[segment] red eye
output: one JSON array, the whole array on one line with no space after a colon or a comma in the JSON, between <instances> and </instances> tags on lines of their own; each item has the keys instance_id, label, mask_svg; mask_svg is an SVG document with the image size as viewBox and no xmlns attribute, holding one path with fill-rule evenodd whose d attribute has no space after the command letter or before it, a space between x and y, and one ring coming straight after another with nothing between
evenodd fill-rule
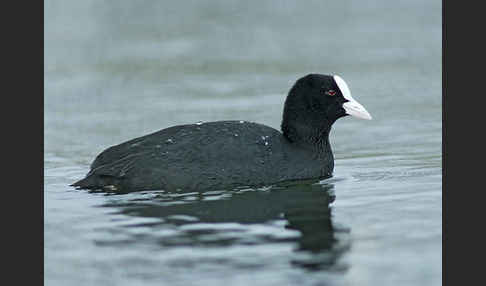
<instances>
[{"instance_id":1,"label":"red eye","mask_svg":"<svg viewBox=\"0 0 486 286\"><path fill-rule=\"evenodd\" d=\"M330 91L326 91L325 93L330 96L333 96L337 93L333 90L328 90Z\"/></svg>"}]
</instances>

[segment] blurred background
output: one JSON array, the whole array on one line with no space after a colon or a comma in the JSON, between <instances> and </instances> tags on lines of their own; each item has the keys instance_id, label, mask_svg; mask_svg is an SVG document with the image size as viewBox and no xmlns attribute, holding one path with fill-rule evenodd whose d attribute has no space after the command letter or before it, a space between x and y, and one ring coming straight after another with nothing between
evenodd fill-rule
<instances>
[{"instance_id":1,"label":"blurred background","mask_svg":"<svg viewBox=\"0 0 486 286\"><path fill-rule=\"evenodd\" d=\"M99 1L46 0L44 5L44 97L44 163L45 167L44 208L44 272L46 285L194 285L247 284L270 285L441 285L441 135L441 27L441 1L387 1L383 0L303 1ZM175 197L160 193L146 193L112 196L72 190L68 185L86 174L94 157L108 146L174 125L217 120L248 120L279 128L286 94L295 81L308 73L338 74L346 80L354 97L372 114L373 120L367 121L346 117L334 124L330 138L335 158L335 177L323 185L326 193L331 192L334 199L312 191L323 203L318 209L325 211L326 220L316 222L325 227L315 233L297 224L297 233L284 228L282 224L296 225L288 216L264 217L243 224L244 214L229 221L203 216L193 209L166 209L168 201L203 209L207 199L240 205L258 205L258 195L224 193ZM295 237L322 238L326 243L316 255L294 250L306 245ZM288 213L283 198L277 189L272 194L279 203L274 213ZM187 230L180 220L213 235L210 239L194 229ZM313 197L298 202L298 208L306 209ZM327 267L299 267L316 261ZM182 219L168 219L174 215L185 215ZM303 254L307 255L304 263L297 263ZM227 243L228 232L235 240ZM201 242L215 240L214 246ZM148 204L157 209L144 209ZM218 204L207 207L217 210Z\"/></svg>"}]
</instances>

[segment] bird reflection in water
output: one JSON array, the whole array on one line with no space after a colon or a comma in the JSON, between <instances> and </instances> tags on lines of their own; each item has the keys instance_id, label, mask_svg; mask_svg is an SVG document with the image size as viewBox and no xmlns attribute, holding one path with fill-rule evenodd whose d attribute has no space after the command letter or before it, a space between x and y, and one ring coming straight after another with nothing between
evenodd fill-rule
<instances>
[{"instance_id":1,"label":"bird reflection in water","mask_svg":"<svg viewBox=\"0 0 486 286\"><path fill-rule=\"evenodd\" d=\"M288 263L310 270L329 269L327 270L345 271L348 267L335 264L341 256L349 249L350 245L346 238L347 229L338 229L333 225L330 204L335 200L333 184L300 181L259 189L240 189L229 191L214 191L202 193L179 194L160 192L145 192L138 196L125 197L117 195L111 196L108 203L102 206L118 209L120 214L142 218L158 218L160 222L135 224L125 227L149 227L155 231L171 229L175 235L151 238L164 247L192 246L203 247L217 247L238 245L259 245L267 243L296 243L295 254ZM257 226L268 226L273 225L272 231L252 233L247 231ZM132 243L148 237L139 235ZM295 235L281 235L281 232L289 231Z\"/></svg>"}]
</instances>

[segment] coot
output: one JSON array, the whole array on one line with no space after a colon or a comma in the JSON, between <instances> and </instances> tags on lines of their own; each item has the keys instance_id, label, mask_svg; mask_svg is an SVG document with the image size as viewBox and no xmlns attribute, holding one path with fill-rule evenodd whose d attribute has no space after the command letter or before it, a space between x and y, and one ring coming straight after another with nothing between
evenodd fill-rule
<instances>
[{"instance_id":1,"label":"coot","mask_svg":"<svg viewBox=\"0 0 486 286\"><path fill-rule=\"evenodd\" d=\"M324 179L332 176L334 165L334 159L329 140L329 134L332 124L339 118L349 115L364 119L371 119L370 115L362 105L352 98L349 88L343 79L336 75L309 74L297 80L289 92L285 102L281 127L282 132L261 124L245 121L221 121L174 126L110 147L97 156L85 178L71 185L81 189L96 189L108 191L125 192L148 190L163 190L175 192L199 191L232 188L240 186L262 186L290 180L311 179Z\"/></svg>"}]
</instances>

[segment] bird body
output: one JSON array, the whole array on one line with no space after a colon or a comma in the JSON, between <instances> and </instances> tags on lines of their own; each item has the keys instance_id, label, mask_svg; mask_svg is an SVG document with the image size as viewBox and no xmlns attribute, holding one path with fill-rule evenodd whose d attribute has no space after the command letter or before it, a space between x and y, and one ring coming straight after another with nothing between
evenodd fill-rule
<instances>
[{"instance_id":1,"label":"bird body","mask_svg":"<svg viewBox=\"0 0 486 286\"><path fill-rule=\"evenodd\" d=\"M310 75L299 80L290 91L285 104L282 126L282 132L265 125L244 121L220 121L174 126L110 147L97 156L91 165L91 169L85 178L73 184L76 188L91 189L98 189L124 192L159 189L169 191L202 191L245 186L262 186L290 180L307 179L324 179L332 176L334 165L334 158L328 138L332 123L338 118L346 115L346 110L341 106L350 100L335 95L340 90L332 76ZM331 96L323 95L320 90L324 88L335 93ZM317 85L318 94L310 87ZM310 80L314 85L308 86Z\"/></svg>"}]
</instances>

